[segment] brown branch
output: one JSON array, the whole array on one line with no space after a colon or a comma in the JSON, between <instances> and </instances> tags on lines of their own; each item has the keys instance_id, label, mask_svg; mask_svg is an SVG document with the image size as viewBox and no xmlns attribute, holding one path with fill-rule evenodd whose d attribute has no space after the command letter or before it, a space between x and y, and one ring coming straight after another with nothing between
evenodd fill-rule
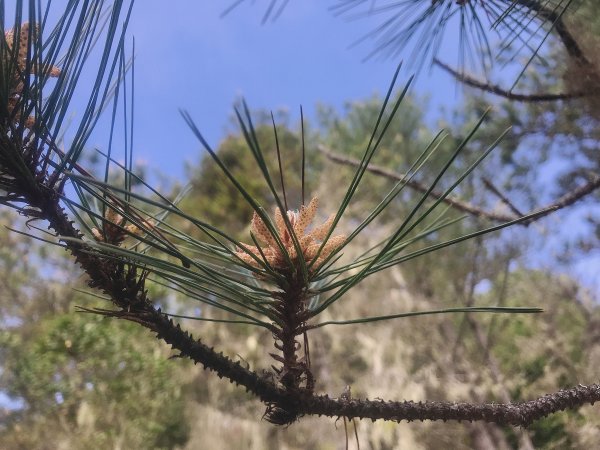
<instances>
[{"instance_id":1,"label":"brown branch","mask_svg":"<svg viewBox=\"0 0 600 450\"><path fill-rule=\"evenodd\" d=\"M600 187L600 175L590 174L590 180L585 184L576 188L560 197L552 203L538 208L524 215L539 213L530 219L519 222L519 225L526 226L556 211L571 205L582 199L593 192ZM509 215L496 213L484 210L464 201L458 199L455 197L449 196L441 201L447 204L458 210L479 218L484 218L498 222L506 222L516 220L518 216ZM317 149L329 159L338 163L354 167L360 167L361 161L332 152L321 144ZM399 181L404 179L404 174L398 173L377 165L369 164L366 169L370 172L395 181ZM405 184L419 192L425 193L430 188L421 182L410 180ZM432 198L439 199L444 195L438 191L433 190L429 193Z\"/></svg>"},{"instance_id":2,"label":"brown branch","mask_svg":"<svg viewBox=\"0 0 600 450\"><path fill-rule=\"evenodd\" d=\"M452 196L448 196L441 201L456 209L476 217L482 217L499 222L508 222L516 219L517 217L509 215L499 214L486 211L475 206L469 203ZM331 151L321 144L317 148L329 159L338 163L354 167L358 167L362 164L359 160L341 155ZM372 173L376 174L395 181L400 181L404 179L405 175L374 164L369 164L366 169ZM419 192L425 193L429 190L429 186L414 180L407 180L406 185ZM443 193L432 189L429 195L433 198L440 199L443 197Z\"/></svg>"},{"instance_id":3,"label":"brown branch","mask_svg":"<svg viewBox=\"0 0 600 450\"><path fill-rule=\"evenodd\" d=\"M484 421L502 425L527 426L535 421L554 413L567 409L573 409L600 401L600 385L580 386L558 391L527 402L498 404L480 404L433 401L420 402L347 399L331 398L326 395L315 395L306 390L290 392L278 387L266 377L261 377L220 353L196 340L189 334L158 311L148 311L143 313L113 312L106 314L139 323L157 333L159 337L181 353L181 357L186 357L236 384L243 386L265 403L275 404L294 419L302 415L324 415L330 417L339 417L396 421L454 420L461 421Z\"/></svg>"},{"instance_id":4,"label":"brown branch","mask_svg":"<svg viewBox=\"0 0 600 450\"><path fill-rule=\"evenodd\" d=\"M590 194L600 187L600 175L594 174L590 174L590 180L585 184L576 188L560 197L551 205L548 207L554 207L558 210L571 205L577 202L586 196ZM542 212L537 216L529 221L528 224L532 221L537 220L549 214L554 211L545 211L547 212ZM541 211L546 208L537 208L537 211Z\"/></svg>"},{"instance_id":5,"label":"brown branch","mask_svg":"<svg viewBox=\"0 0 600 450\"><path fill-rule=\"evenodd\" d=\"M592 94L586 92L564 93L554 94L550 93L538 94L530 94L514 93L503 88L498 85L483 81L461 72L459 72L435 57L434 63L451 75L458 81L463 84L474 88L500 96L513 101L534 103L535 102L550 102L562 100L566 100L585 97Z\"/></svg>"},{"instance_id":6,"label":"brown branch","mask_svg":"<svg viewBox=\"0 0 600 450\"><path fill-rule=\"evenodd\" d=\"M518 217L524 216L524 214L517 208L513 204L491 181L487 178L483 176L482 181L485 187L495 195Z\"/></svg>"},{"instance_id":7,"label":"brown branch","mask_svg":"<svg viewBox=\"0 0 600 450\"><path fill-rule=\"evenodd\" d=\"M526 426L550 414L567 409L574 409L587 404L593 404L600 400L600 385L595 384L588 386L579 385L573 388L561 390L527 402L502 404L479 404L427 401L423 402L403 401L405 402L362 400L347 400L331 399L326 396L317 396L300 400L299 408L304 414L323 415L333 417L362 418L375 420L381 419L399 422L403 420L409 421L440 420L472 421L476 420L495 423L500 425Z\"/></svg>"}]
</instances>

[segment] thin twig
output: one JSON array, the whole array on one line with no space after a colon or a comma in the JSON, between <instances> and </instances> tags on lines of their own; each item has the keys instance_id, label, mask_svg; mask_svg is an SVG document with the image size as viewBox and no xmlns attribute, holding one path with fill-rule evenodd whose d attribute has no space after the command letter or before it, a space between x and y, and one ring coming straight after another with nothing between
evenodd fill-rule
<instances>
[{"instance_id":1,"label":"thin twig","mask_svg":"<svg viewBox=\"0 0 600 450\"><path fill-rule=\"evenodd\" d=\"M536 209L524 215L532 214L538 211L543 211L531 219L520 222L519 225L526 226L558 210L571 205L582 199L593 192L600 187L600 175L594 174L589 174L589 181L585 184L576 188L560 197L552 203ZM475 217L487 219L498 222L505 222L515 220L518 216L496 213L484 210L464 201L448 195L443 202L462 212L467 213ZM323 145L319 145L318 148L327 158L335 162L353 167L357 167L361 164L359 160L341 155L331 151ZM367 170L372 173L376 174L395 181L399 181L405 179L404 174L392 171L383 167L372 164L368 164ZM428 188L425 184L412 180L408 180L406 185L422 193L427 192ZM429 193L432 198L439 199L443 196L441 192L434 190Z\"/></svg>"},{"instance_id":2,"label":"thin twig","mask_svg":"<svg viewBox=\"0 0 600 450\"><path fill-rule=\"evenodd\" d=\"M479 208L467 202L452 196L448 196L442 201L460 211L465 212L476 217L484 217L499 222L505 222L514 220L518 217L507 215L489 212ZM323 145L319 145L317 149L329 159L335 162L353 167L357 167L361 164L359 160L341 155L331 151ZM405 179L405 175L374 164L367 165L367 171L395 181L400 181ZM429 190L429 186L417 181L411 179L406 181L406 185L419 192L424 193ZM443 197L443 193L433 189L430 193L431 198L439 199Z\"/></svg>"},{"instance_id":3,"label":"thin twig","mask_svg":"<svg viewBox=\"0 0 600 450\"><path fill-rule=\"evenodd\" d=\"M489 190L501 200L518 218L525 215L518 209L513 204L488 178L482 176L482 181L485 187Z\"/></svg>"},{"instance_id":4,"label":"thin twig","mask_svg":"<svg viewBox=\"0 0 600 450\"><path fill-rule=\"evenodd\" d=\"M537 208L537 211L541 211L547 208L556 208L553 210L549 210L540 214L528 222L529 223L540 219L555 211L571 205L575 203L593 192L600 187L600 175L594 174L590 174L589 181L585 184L568 192L556 200L553 204L546 207Z\"/></svg>"},{"instance_id":5,"label":"thin twig","mask_svg":"<svg viewBox=\"0 0 600 450\"><path fill-rule=\"evenodd\" d=\"M592 94L589 92L560 93L555 94L551 93L535 94L531 94L515 93L505 89L498 85L477 79L474 77L454 69L435 57L434 63L451 75L458 81L463 84L474 88L500 96L513 101L534 103L537 102L552 102L562 100L568 100L576 98L581 98Z\"/></svg>"}]
</instances>

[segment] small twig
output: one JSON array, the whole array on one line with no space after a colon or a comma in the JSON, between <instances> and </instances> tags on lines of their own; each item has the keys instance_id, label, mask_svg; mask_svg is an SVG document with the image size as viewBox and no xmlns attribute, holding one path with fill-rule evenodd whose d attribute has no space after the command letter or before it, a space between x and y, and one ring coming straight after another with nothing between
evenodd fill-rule
<instances>
[{"instance_id":1,"label":"small twig","mask_svg":"<svg viewBox=\"0 0 600 450\"><path fill-rule=\"evenodd\" d=\"M541 212L531 219L521 221L519 225L526 226L558 210L571 205L582 199L593 192L600 187L600 175L594 174L589 174L589 181L585 184L568 192L553 202L545 206L537 208L524 215L528 215L539 211ZM507 215L484 210L464 201L459 200L455 197L449 196L442 201L460 211L467 213L475 217L484 218L497 222L508 222L516 219L520 216ZM320 144L318 148L326 157L335 162L353 167L357 167L361 164L358 160L335 153ZM377 165L369 164L366 169L372 173L376 174L395 181L399 181L404 179L404 174L392 171ZM422 193L429 191L427 186L417 181L409 180L406 185ZM434 190L429 193L432 198L438 199L442 198L442 194L438 191Z\"/></svg>"},{"instance_id":2,"label":"small twig","mask_svg":"<svg viewBox=\"0 0 600 450\"><path fill-rule=\"evenodd\" d=\"M576 188L560 197L551 205L536 209L540 212L546 208L553 207L556 209L544 211L537 216L529 221L528 223L532 222L546 216L550 213L573 204L590 194L600 187L600 175L594 174L590 174L590 180L585 184L577 188Z\"/></svg>"},{"instance_id":3,"label":"small twig","mask_svg":"<svg viewBox=\"0 0 600 450\"><path fill-rule=\"evenodd\" d=\"M469 203L452 196L448 196L442 201L460 211L465 212L476 217L484 217L499 222L506 222L518 218L513 216L488 212ZM350 166L357 167L361 164L359 160L338 154L331 151L322 145L317 147L326 157L335 162ZM378 165L370 164L367 167L367 171L395 181L399 181L405 178L404 174L392 171ZM414 180L407 180L406 185L419 192L425 193L429 190L429 186ZM443 197L442 193L433 189L430 193L431 198L439 199Z\"/></svg>"},{"instance_id":4,"label":"small twig","mask_svg":"<svg viewBox=\"0 0 600 450\"><path fill-rule=\"evenodd\" d=\"M471 76L456 70L436 58L434 63L450 74L459 82L468 86L506 98L513 101L534 103L537 102L550 102L562 100L568 100L593 95L591 92L559 93L555 94L550 93L536 94L532 94L514 93L499 86L485 81L479 80Z\"/></svg>"},{"instance_id":5,"label":"small twig","mask_svg":"<svg viewBox=\"0 0 600 450\"><path fill-rule=\"evenodd\" d=\"M482 179L484 186L500 199L515 215L520 217L525 215L516 208L510 200L503 194L500 191L488 178L484 177Z\"/></svg>"}]
</instances>

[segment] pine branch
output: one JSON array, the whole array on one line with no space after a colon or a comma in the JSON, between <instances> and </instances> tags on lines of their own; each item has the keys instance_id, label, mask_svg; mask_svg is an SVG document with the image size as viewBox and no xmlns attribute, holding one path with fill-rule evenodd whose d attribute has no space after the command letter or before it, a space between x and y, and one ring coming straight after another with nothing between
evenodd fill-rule
<instances>
[{"instance_id":1,"label":"pine branch","mask_svg":"<svg viewBox=\"0 0 600 450\"><path fill-rule=\"evenodd\" d=\"M481 420L503 425L515 425L526 426L547 415L566 409L574 409L600 400L600 385L580 386L550 394L525 403L491 404L480 404L444 402L380 401L331 398L325 395L318 396L306 389L284 389L267 376L261 376L202 343L153 306L147 296L144 288L145 274L134 266L107 258L92 251L82 241L62 240L90 279L89 284L109 295L120 311L94 311L105 315L123 319L137 323L150 330L179 352L179 356L188 358L232 382L241 386L267 404L270 421L279 424L290 423L302 415L323 415L334 417L381 419L391 421L412 420ZM28 183L18 184L15 188L28 205L37 209L36 218L47 220L59 238L81 238L81 234L61 208L58 194L40 181L35 188Z\"/></svg>"},{"instance_id":2,"label":"pine branch","mask_svg":"<svg viewBox=\"0 0 600 450\"><path fill-rule=\"evenodd\" d=\"M482 217L499 222L507 222L515 219L515 217L507 215L494 213L486 211L453 196L448 196L442 201L451 206L459 211L464 212L476 217ZM358 160L335 153L321 145L318 150L325 155L328 159L341 164L354 167L358 167L360 163ZM405 178L404 174L392 171L383 167L374 164L370 164L366 169L370 172L395 181L399 181ZM428 191L429 187L419 181L411 180L407 180L406 185L419 192L424 193ZM429 195L436 200L442 198L442 193L436 190L432 190Z\"/></svg>"},{"instance_id":3,"label":"pine branch","mask_svg":"<svg viewBox=\"0 0 600 450\"><path fill-rule=\"evenodd\" d=\"M33 207L39 209L38 218L49 221L49 228L55 231L59 240L63 238L73 238L68 240L62 240L77 262L89 277L89 285L110 296L112 302L121 310L98 310L94 312L135 322L156 333L158 338L162 339L185 356L213 371L220 377L224 377L237 384L241 385L264 401L281 398L283 392L273 382L269 382L213 349L196 340L186 331L182 330L179 324L175 324L166 314L155 308L147 297L143 282L145 279L144 274L138 274L138 270L134 265L127 267L124 263L111 260L93 252L83 243L78 243L71 239L80 239L82 235L65 213L59 203L59 196L40 185L37 191L21 189L22 197Z\"/></svg>"},{"instance_id":4,"label":"pine branch","mask_svg":"<svg viewBox=\"0 0 600 450\"><path fill-rule=\"evenodd\" d=\"M315 395L305 390L294 392L287 391L275 385L269 378L260 376L196 340L189 334L158 311L150 310L142 313L116 312L106 314L135 322L157 333L159 337L180 352L180 356L188 358L217 373L220 378L227 378L233 383L243 386L265 403L275 405L294 419L302 415L324 415L330 417L339 417L395 421L421 421L430 420L483 421L501 425L526 426L551 414L567 409L576 409L582 406L600 401L600 385L596 384L585 386L581 385L568 389L563 389L527 402L496 404L498 403L480 404L434 401L419 402L409 401L393 401L332 398L326 395Z\"/></svg>"},{"instance_id":5,"label":"pine branch","mask_svg":"<svg viewBox=\"0 0 600 450\"><path fill-rule=\"evenodd\" d=\"M139 323L157 333L158 337L162 339L180 352L182 357L188 357L196 363L203 364L205 368L216 372L219 377L244 387L267 404L275 405L294 419L302 415L323 415L331 417L362 418L375 420L380 419L399 422L403 420L412 421L438 420L477 421L481 420L502 425L526 426L548 415L567 409L574 409L600 401L600 385L578 386L549 394L528 402L499 404L481 404L442 402L385 401L335 399L324 395L315 395L307 391L289 392L277 386L267 378L260 376L196 340L189 334L158 311L154 310L135 314L123 312L110 315Z\"/></svg>"},{"instance_id":6,"label":"pine branch","mask_svg":"<svg viewBox=\"0 0 600 450\"><path fill-rule=\"evenodd\" d=\"M566 193L557 199L551 206L556 208L556 210L564 208L573 204L579 201L588 195L592 194L596 189L600 188L600 175L596 174L590 174L588 182L581 186ZM534 218L536 220L549 214L554 211L547 211ZM538 208L541 212L544 208Z\"/></svg>"},{"instance_id":7,"label":"pine branch","mask_svg":"<svg viewBox=\"0 0 600 450\"><path fill-rule=\"evenodd\" d=\"M517 217L525 216L524 215L501 191L487 178L483 176L482 181L486 188L500 199L513 213Z\"/></svg>"}]
</instances>

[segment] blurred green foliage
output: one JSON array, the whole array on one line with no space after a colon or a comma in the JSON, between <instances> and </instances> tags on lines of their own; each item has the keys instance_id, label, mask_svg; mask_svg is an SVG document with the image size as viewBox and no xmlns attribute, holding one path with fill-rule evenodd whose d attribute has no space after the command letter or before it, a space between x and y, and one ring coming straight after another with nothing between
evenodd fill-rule
<instances>
[{"instance_id":1,"label":"blurred green foliage","mask_svg":"<svg viewBox=\"0 0 600 450\"><path fill-rule=\"evenodd\" d=\"M91 306L99 301L72 291L79 284L70 264L56 249L41 247L2 227L0 237L3 242L0 266L3 282L11 289L4 289L0 295L3 325L0 334L0 352L2 363L0 390L16 402L2 414L0 425L0 439L3 448L116 448L154 448L169 449L185 443L189 435L184 396L186 383L182 374L188 365L168 360L169 351L157 342L144 330L134 325L74 311L74 305ZM27 258L21 258L18 248L27 243ZM5 223L14 222L12 216L4 215ZM59 265L51 270L51 262Z\"/></svg>"},{"instance_id":2,"label":"blurred green foliage","mask_svg":"<svg viewBox=\"0 0 600 450\"><path fill-rule=\"evenodd\" d=\"M25 413L28 419L20 427L32 428L37 432L54 430L53 439L57 447L63 438L85 447L84 442L94 443L99 448L113 447L118 440L131 448L170 448L185 443L189 430L185 419L182 386L176 375L178 368L166 358L165 352L150 339L145 331L133 325L109 321L100 317L70 312L43 320L30 330L32 338L24 341L14 334L5 333L3 343L7 348L7 359L3 369L12 375L6 380L9 395L25 400Z\"/></svg>"}]
</instances>

